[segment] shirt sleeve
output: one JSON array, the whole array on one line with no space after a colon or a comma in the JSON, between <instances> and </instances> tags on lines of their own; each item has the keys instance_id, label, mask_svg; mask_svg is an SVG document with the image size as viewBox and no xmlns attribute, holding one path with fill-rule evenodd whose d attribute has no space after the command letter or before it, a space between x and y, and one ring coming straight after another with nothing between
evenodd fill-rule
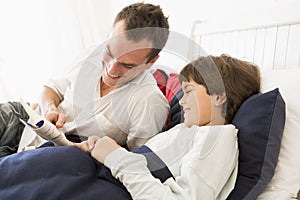
<instances>
[{"instance_id":1,"label":"shirt sleeve","mask_svg":"<svg viewBox=\"0 0 300 200\"><path fill-rule=\"evenodd\" d=\"M64 95L67 87L70 85L70 81L65 77L60 77L56 78L53 78L49 79L47 83L43 85L50 88L55 91L58 95L60 99L61 102L64 98Z\"/></svg>"},{"instance_id":2,"label":"shirt sleeve","mask_svg":"<svg viewBox=\"0 0 300 200\"><path fill-rule=\"evenodd\" d=\"M130 122L131 126L130 126L128 135L127 140L127 145L129 149L132 149L140 146L146 143L148 140L161 131L165 124L168 114L169 109L169 105L166 99L159 89L155 86L150 84L142 87L137 90L133 95L130 100Z\"/></svg>"},{"instance_id":3,"label":"shirt sleeve","mask_svg":"<svg viewBox=\"0 0 300 200\"><path fill-rule=\"evenodd\" d=\"M167 181L161 184L160 180L153 177L147 167L147 162L144 156L128 152L123 149L118 149L113 152L105 161L105 165L111 169L113 176L121 181L127 189L131 195L133 199L138 199L151 200L156 199L173 200L197 200L202 199L206 200L213 199L213 190L199 177L197 175L193 169L188 167L183 169L182 173L179 177L175 177L175 180L172 178L167 179ZM198 197L197 192L202 194L202 198L196 198ZM201 189L201 191L197 191L197 188ZM116 159L117 156L120 159Z\"/></svg>"},{"instance_id":4,"label":"shirt sleeve","mask_svg":"<svg viewBox=\"0 0 300 200\"><path fill-rule=\"evenodd\" d=\"M164 183L153 177L147 167L147 161L142 155L129 152L124 149L120 148L112 152L105 160L104 164L109 168L110 168L113 176L121 181L130 193L133 199L139 199L150 200L154 199L177 200L204 200L225 199L226 197L233 188L236 175L238 152L236 137L229 137L225 138L221 137L218 143L212 146L213 150L207 155L200 156L200 155L194 152L188 152L179 168L180 173L172 178L167 179ZM223 190L228 193L223 194ZM226 149L226 153L224 153L224 149Z\"/></svg>"}]
</instances>

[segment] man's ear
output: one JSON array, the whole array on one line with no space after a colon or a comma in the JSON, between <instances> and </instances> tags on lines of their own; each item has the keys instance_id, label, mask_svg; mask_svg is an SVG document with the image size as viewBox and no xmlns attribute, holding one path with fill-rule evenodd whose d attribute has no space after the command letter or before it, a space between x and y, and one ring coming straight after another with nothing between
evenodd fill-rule
<instances>
[{"instance_id":1,"label":"man's ear","mask_svg":"<svg viewBox=\"0 0 300 200\"><path fill-rule=\"evenodd\" d=\"M149 61L147 65L147 69L150 69L152 65L156 62L159 57L159 55L156 56Z\"/></svg>"},{"instance_id":2,"label":"man's ear","mask_svg":"<svg viewBox=\"0 0 300 200\"><path fill-rule=\"evenodd\" d=\"M216 107L220 107L221 106L225 103L226 103L227 99L226 93L224 92L220 95L214 95L214 104Z\"/></svg>"}]
</instances>

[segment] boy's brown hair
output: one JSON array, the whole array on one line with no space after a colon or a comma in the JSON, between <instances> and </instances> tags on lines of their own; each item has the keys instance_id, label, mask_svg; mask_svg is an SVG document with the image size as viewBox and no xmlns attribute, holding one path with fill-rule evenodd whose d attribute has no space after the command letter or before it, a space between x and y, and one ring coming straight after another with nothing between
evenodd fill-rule
<instances>
[{"instance_id":1,"label":"boy's brown hair","mask_svg":"<svg viewBox=\"0 0 300 200\"><path fill-rule=\"evenodd\" d=\"M222 109L222 114L225 119L225 123L230 123L242 103L253 94L259 93L260 89L260 73L259 69L255 64L237 59L224 54L220 56L212 56L200 57L187 65L181 70L179 78L180 82L186 81L188 82L192 80L199 84L203 85L209 95L220 95L225 91L227 98L227 100Z\"/></svg>"}]
</instances>

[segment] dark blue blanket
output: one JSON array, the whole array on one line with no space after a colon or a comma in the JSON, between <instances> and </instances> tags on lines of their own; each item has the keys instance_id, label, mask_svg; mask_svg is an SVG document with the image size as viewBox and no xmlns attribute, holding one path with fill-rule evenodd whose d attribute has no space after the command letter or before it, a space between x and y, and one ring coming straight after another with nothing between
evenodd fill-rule
<instances>
[{"instance_id":1,"label":"dark blue blanket","mask_svg":"<svg viewBox=\"0 0 300 200\"><path fill-rule=\"evenodd\" d=\"M109 169L102 164L90 157L89 153L84 152L76 147L47 147L39 149L15 154L0 159L0 195L1 199L65 199L100 199L102 200L131 199L130 195L122 184L112 176ZM148 147L144 146L134 151L137 153L141 153L145 155L149 165L155 168L152 173L156 178L160 178L162 182L172 176L167 167L162 168L163 163Z\"/></svg>"}]
</instances>

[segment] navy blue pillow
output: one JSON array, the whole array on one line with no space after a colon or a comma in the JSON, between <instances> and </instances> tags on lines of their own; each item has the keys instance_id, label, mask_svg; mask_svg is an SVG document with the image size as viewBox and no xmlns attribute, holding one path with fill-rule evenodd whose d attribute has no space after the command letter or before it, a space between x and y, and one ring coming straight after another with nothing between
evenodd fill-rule
<instances>
[{"instance_id":1,"label":"navy blue pillow","mask_svg":"<svg viewBox=\"0 0 300 200\"><path fill-rule=\"evenodd\" d=\"M285 121L285 103L280 93L278 88L262 94L257 94L252 96L243 103L236 114L232 122L238 129L239 159L239 164L237 180L234 188L227 199L230 200L250 199L252 200L257 198L260 193L262 193L265 188L272 178L277 164L280 147Z\"/></svg>"},{"instance_id":2,"label":"navy blue pillow","mask_svg":"<svg viewBox=\"0 0 300 200\"><path fill-rule=\"evenodd\" d=\"M183 123L184 121L184 113L182 107L183 106L180 106L179 102L183 95L183 92L181 86L171 100L169 106L170 104L169 118L163 131L166 131L172 128L178 124Z\"/></svg>"}]
</instances>

